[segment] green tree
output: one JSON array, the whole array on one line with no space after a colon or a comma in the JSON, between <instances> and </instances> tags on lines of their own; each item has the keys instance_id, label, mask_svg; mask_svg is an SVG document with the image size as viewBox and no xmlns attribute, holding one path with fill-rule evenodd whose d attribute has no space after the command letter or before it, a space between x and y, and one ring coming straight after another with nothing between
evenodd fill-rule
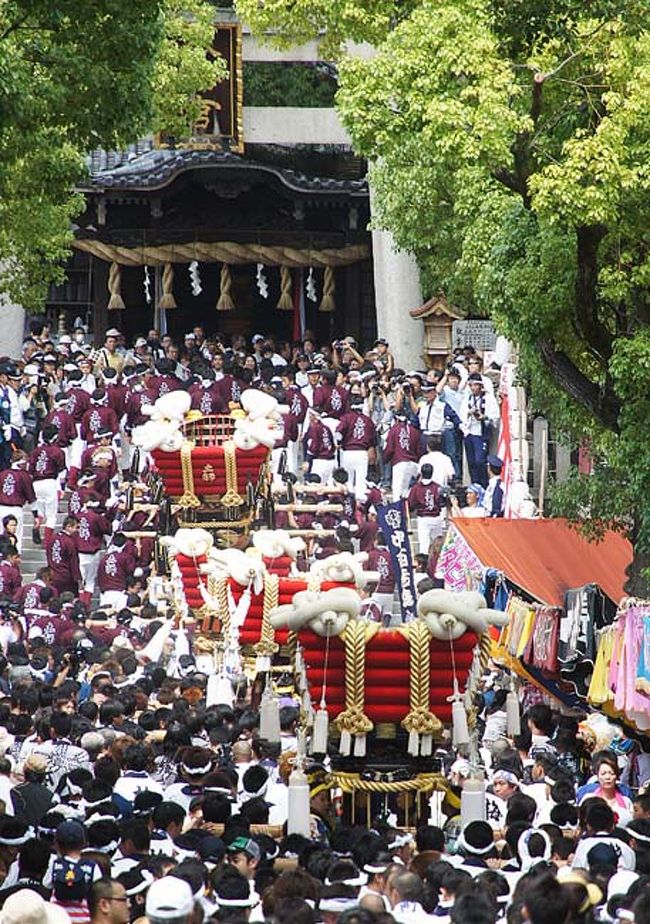
<instances>
[{"instance_id":1,"label":"green tree","mask_svg":"<svg viewBox=\"0 0 650 924\"><path fill-rule=\"evenodd\" d=\"M205 57L213 36L214 7L202 0L149 0L145 3L125 3L120 0L95 0L83 3L72 0L5 0L0 7L0 289L29 309L41 309L49 283L61 280L61 263L69 251L72 219L83 209L83 199L72 190L85 173L85 154L95 147L119 148L148 132L162 127L178 135L185 134L199 112L198 91L213 84L224 74L222 61Z\"/></svg>"},{"instance_id":2,"label":"green tree","mask_svg":"<svg viewBox=\"0 0 650 924\"><path fill-rule=\"evenodd\" d=\"M416 254L428 290L443 290L455 304L491 317L519 345L521 366L537 406L571 441L588 440L594 460L594 475L573 478L554 495L555 509L583 522L594 535L609 525L626 532L634 543L635 559L628 584L629 592L648 593L644 569L650 561L650 455L642 428L650 410L650 306L648 302L650 223L650 6L637 0L421 0L416 4L370 2L359 5L368 21L362 25L377 51L371 60L346 55L340 25L319 0L267 0L252 19L258 29L269 29L276 18L288 30L283 39L303 38L314 17L330 48L338 48L340 87L337 104L358 152L369 159L376 198L376 223L391 230L399 245ZM246 17L254 0L238 0ZM354 40L362 39L361 29L349 30Z\"/></svg>"}]
</instances>

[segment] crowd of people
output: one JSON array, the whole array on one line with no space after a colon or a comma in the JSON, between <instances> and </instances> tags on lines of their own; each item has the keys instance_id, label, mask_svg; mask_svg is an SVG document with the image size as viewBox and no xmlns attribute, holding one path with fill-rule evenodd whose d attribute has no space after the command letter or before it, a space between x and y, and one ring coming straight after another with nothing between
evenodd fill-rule
<instances>
[{"instance_id":1,"label":"crowd of people","mask_svg":"<svg viewBox=\"0 0 650 924\"><path fill-rule=\"evenodd\" d=\"M324 513L277 510L276 527L311 528L304 563L345 550L367 552L366 568L380 574L366 601L367 619L396 620L395 581L390 554L376 520L376 505L405 497L417 537L417 593L436 587L436 555L449 517L503 515L502 461L494 454L499 419L498 370L483 370L481 357L470 347L455 352L444 370L407 371L397 368L389 343L380 339L364 352L350 337L320 347L310 334L295 345L259 335L222 340L196 327L179 341L153 330L129 344L114 327L94 349L82 327L54 338L43 323L33 323L19 358L0 359L0 756L0 924L128 924L266 921L270 924L422 924L493 924L498 920L539 924L588 924L593 920L650 922L650 805L644 756L638 744L613 725L607 741L597 740L574 717L553 712L532 686L521 689L522 732L508 737L506 700L511 678L492 663L476 701L481 764L487 773L486 819L460 823L460 792L477 767L444 736L431 760L447 780L445 801L426 801L412 833L403 830L399 800L382 796L369 801L363 826L346 819L326 752L308 764L311 837L287 833L289 775L296 759L301 699L289 685L282 699L280 743L261 738L255 684L238 683L232 703L206 704L209 664L195 640L191 615L183 621L150 593L155 534L161 527L161 501L143 475L151 461L134 451L132 431L149 419L143 409L171 391L187 390L194 409L205 415L229 413L250 386L272 394L283 408L283 438L271 454L277 486L319 501L318 489L337 488L341 509L336 513L326 492ZM28 581L21 565L25 509L33 511L32 543L44 549L46 564ZM155 658L150 643L167 618L175 629ZM66 515L57 530L57 512L63 503Z\"/></svg>"}]
</instances>

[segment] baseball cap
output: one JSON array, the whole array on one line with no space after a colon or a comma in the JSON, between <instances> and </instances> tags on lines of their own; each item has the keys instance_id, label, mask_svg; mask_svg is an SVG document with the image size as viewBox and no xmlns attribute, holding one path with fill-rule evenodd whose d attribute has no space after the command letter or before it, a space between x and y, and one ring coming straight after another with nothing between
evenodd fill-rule
<instances>
[{"instance_id":1,"label":"baseball cap","mask_svg":"<svg viewBox=\"0 0 650 924\"><path fill-rule=\"evenodd\" d=\"M191 913L194 906L194 900L190 885L177 877L165 876L151 883L146 899L145 910L147 916L165 920L177 918Z\"/></svg>"},{"instance_id":2,"label":"baseball cap","mask_svg":"<svg viewBox=\"0 0 650 924\"><path fill-rule=\"evenodd\" d=\"M251 339L251 342L254 343L265 340L264 336L260 334L254 334Z\"/></svg>"},{"instance_id":3,"label":"baseball cap","mask_svg":"<svg viewBox=\"0 0 650 924\"><path fill-rule=\"evenodd\" d=\"M106 331L105 338L112 337L117 337L121 336L121 332L117 329L115 328L111 328Z\"/></svg>"},{"instance_id":4,"label":"baseball cap","mask_svg":"<svg viewBox=\"0 0 650 924\"><path fill-rule=\"evenodd\" d=\"M146 346L147 344L147 340L143 337L139 337L135 340L134 347ZM107 335L107 337L110 333L110 331Z\"/></svg>"},{"instance_id":5,"label":"baseball cap","mask_svg":"<svg viewBox=\"0 0 650 924\"><path fill-rule=\"evenodd\" d=\"M260 860L261 852L257 843L250 838L241 836L236 838L235 838L227 848L229 853L245 853L252 859Z\"/></svg>"}]
</instances>

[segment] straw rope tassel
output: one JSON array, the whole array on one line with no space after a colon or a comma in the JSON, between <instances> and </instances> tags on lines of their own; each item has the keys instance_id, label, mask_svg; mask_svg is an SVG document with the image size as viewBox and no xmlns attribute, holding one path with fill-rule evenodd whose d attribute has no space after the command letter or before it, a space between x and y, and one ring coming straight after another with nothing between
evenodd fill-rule
<instances>
[{"instance_id":1,"label":"straw rope tassel","mask_svg":"<svg viewBox=\"0 0 650 924\"><path fill-rule=\"evenodd\" d=\"M182 444L180 452L182 481L184 492L178 502L180 507L184 508L200 506L200 502L195 493L191 454L194 447L193 443L187 440Z\"/></svg>"},{"instance_id":2,"label":"straw rope tassel","mask_svg":"<svg viewBox=\"0 0 650 924\"><path fill-rule=\"evenodd\" d=\"M234 310L235 306L231 295L232 281L230 267L227 263L223 263L220 276L220 295L216 307L218 311L229 311Z\"/></svg>"},{"instance_id":3,"label":"straw rope tassel","mask_svg":"<svg viewBox=\"0 0 650 924\"><path fill-rule=\"evenodd\" d=\"M112 262L109 269L108 282L108 288L110 295L108 303L108 310L125 310L125 304L121 295L121 268L118 263Z\"/></svg>"},{"instance_id":4,"label":"straw rope tassel","mask_svg":"<svg viewBox=\"0 0 650 924\"><path fill-rule=\"evenodd\" d=\"M173 287L174 271L172 263L165 263L162 274L162 294L158 305L159 309L166 310L175 309L177 306L173 293Z\"/></svg>"},{"instance_id":5,"label":"straw rope tassel","mask_svg":"<svg viewBox=\"0 0 650 924\"><path fill-rule=\"evenodd\" d=\"M319 311L324 312L333 312L336 310L335 295L335 277L333 268L330 266L325 266L324 273L323 292L321 301L319 307Z\"/></svg>"},{"instance_id":6,"label":"straw rope tassel","mask_svg":"<svg viewBox=\"0 0 650 924\"><path fill-rule=\"evenodd\" d=\"M365 704L365 666L366 644L366 624L361 621L350 621L341 636L345 647L345 710L338 715L336 721L341 733L340 752L345 755L349 755L351 747L351 738L355 736L355 756L365 756L365 735L373 729L373 724L364 712Z\"/></svg>"},{"instance_id":7,"label":"straw rope tassel","mask_svg":"<svg viewBox=\"0 0 650 924\"><path fill-rule=\"evenodd\" d=\"M292 294L292 285L291 272L288 266L282 264L280 271L280 276L281 292L279 300L277 304L277 309L290 311L294 309Z\"/></svg>"},{"instance_id":8,"label":"straw rope tassel","mask_svg":"<svg viewBox=\"0 0 650 924\"><path fill-rule=\"evenodd\" d=\"M441 721L430 710L430 651L431 635L426 625L417 620L409 625L408 630L410 661L410 690L409 699L410 711L401 723L409 735L408 752L414 756L420 753L424 756L430 755L432 751L432 736L442 729Z\"/></svg>"}]
</instances>

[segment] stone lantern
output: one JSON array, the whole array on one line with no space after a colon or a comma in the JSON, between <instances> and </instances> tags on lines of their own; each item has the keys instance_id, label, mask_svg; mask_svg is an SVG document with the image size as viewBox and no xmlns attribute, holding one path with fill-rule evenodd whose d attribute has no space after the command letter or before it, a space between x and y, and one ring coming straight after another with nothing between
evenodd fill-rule
<instances>
[{"instance_id":1,"label":"stone lantern","mask_svg":"<svg viewBox=\"0 0 650 924\"><path fill-rule=\"evenodd\" d=\"M424 345L423 358L428 368L444 369L453 347L452 332L453 322L463 317L449 305L444 295L435 295L419 307L410 309L410 316L416 320L422 320L424 324Z\"/></svg>"}]
</instances>

